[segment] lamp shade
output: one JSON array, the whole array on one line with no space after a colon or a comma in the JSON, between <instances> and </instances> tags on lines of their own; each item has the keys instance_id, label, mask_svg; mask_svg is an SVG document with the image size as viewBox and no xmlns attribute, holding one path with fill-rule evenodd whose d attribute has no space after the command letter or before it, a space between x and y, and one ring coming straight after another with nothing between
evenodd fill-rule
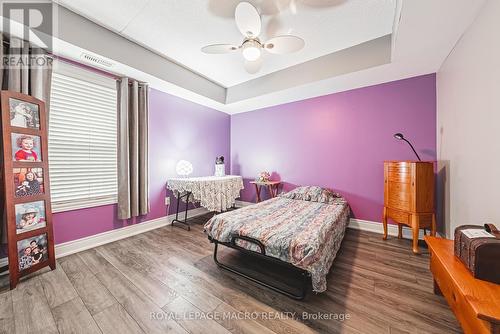
<instances>
[{"instance_id":1,"label":"lamp shade","mask_svg":"<svg viewBox=\"0 0 500 334\"><path fill-rule=\"evenodd\" d=\"M192 165L189 161L185 160L180 160L176 165L176 173L180 176L187 176L193 173L193 167Z\"/></svg>"},{"instance_id":2,"label":"lamp shade","mask_svg":"<svg viewBox=\"0 0 500 334\"><path fill-rule=\"evenodd\" d=\"M402 140L404 139L404 135L401 133L396 133L395 135L394 133L394 138L399 139L397 140Z\"/></svg>"}]
</instances>

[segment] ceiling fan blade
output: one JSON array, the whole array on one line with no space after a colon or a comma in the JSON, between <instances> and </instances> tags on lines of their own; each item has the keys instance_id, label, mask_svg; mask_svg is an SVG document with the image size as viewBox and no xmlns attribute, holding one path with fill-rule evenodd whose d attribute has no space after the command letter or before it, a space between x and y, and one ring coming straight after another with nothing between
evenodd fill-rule
<instances>
[{"instance_id":1,"label":"ceiling fan blade","mask_svg":"<svg viewBox=\"0 0 500 334\"><path fill-rule=\"evenodd\" d=\"M235 12L235 20L238 28L243 35L247 37L255 38L260 34L261 30L261 19L259 14L257 10L254 6L247 2L242 2L237 5Z\"/></svg>"},{"instance_id":2,"label":"ceiling fan blade","mask_svg":"<svg viewBox=\"0 0 500 334\"><path fill-rule=\"evenodd\" d=\"M208 54L219 54L230 53L236 51L240 47L230 44L215 44L211 45L205 46L201 48L201 51Z\"/></svg>"},{"instance_id":3,"label":"ceiling fan blade","mask_svg":"<svg viewBox=\"0 0 500 334\"><path fill-rule=\"evenodd\" d=\"M244 67L246 71L250 74L254 74L258 72L261 68L263 63L262 57L259 57L257 60L253 61L251 61L245 60Z\"/></svg>"},{"instance_id":4,"label":"ceiling fan blade","mask_svg":"<svg viewBox=\"0 0 500 334\"><path fill-rule=\"evenodd\" d=\"M305 44L304 40L299 37L291 35L283 35L272 38L265 43L264 48L269 52L275 54L283 54L295 52L303 48Z\"/></svg>"}]
</instances>

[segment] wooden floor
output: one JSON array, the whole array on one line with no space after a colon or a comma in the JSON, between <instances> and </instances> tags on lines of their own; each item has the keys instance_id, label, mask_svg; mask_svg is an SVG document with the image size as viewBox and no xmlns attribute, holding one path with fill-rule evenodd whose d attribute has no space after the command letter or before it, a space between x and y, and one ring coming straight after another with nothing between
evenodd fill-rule
<instances>
[{"instance_id":1,"label":"wooden floor","mask_svg":"<svg viewBox=\"0 0 500 334\"><path fill-rule=\"evenodd\" d=\"M392 333L461 333L458 324L443 298L433 294L432 281L428 268L428 254L416 256L411 253L410 241L393 238L383 242L380 235L349 229L328 278L328 291L318 295L311 293L304 301L298 302L263 288L218 268L212 260L213 245L209 243L202 231L202 225L210 216L193 217L192 222L198 224L189 232L169 226L59 259L57 269L53 271L45 270L25 280L13 292L7 289L7 276L0 277L0 333L164 333L169 331L179 333ZM227 260L237 261L239 256L229 249L225 254ZM349 317L342 321L338 317Z\"/></svg>"}]
</instances>

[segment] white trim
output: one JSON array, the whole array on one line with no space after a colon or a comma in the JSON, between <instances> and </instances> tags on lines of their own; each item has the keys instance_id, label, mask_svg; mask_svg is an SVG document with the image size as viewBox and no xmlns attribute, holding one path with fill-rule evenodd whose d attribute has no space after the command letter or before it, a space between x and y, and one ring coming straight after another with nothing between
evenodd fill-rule
<instances>
[{"instance_id":1,"label":"white trim","mask_svg":"<svg viewBox=\"0 0 500 334\"><path fill-rule=\"evenodd\" d=\"M82 199L65 201L56 202L52 201L51 203L52 209L52 213L57 213L70 211L74 210L85 209L102 206L108 205L112 205L117 204L117 195L113 195L111 196L106 196L99 198Z\"/></svg>"},{"instance_id":2,"label":"white trim","mask_svg":"<svg viewBox=\"0 0 500 334\"><path fill-rule=\"evenodd\" d=\"M83 80L88 82L114 90L116 90L116 79L102 74L98 74L91 70L85 69L79 66L74 65L70 63L56 59L53 63L53 71L56 73L79 80Z\"/></svg>"},{"instance_id":3,"label":"white trim","mask_svg":"<svg viewBox=\"0 0 500 334\"><path fill-rule=\"evenodd\" d=\"M255 203L245 201L237 200L235 201L235 205L238 209L239 208L255 204Z\"/></svg>"},{"instance_id":4,"label":"white trim","mask_svg":"<svg viewBox=\"0 0 500 334\"><path fill-rule=\"evenodd\" d=\"M175 216L173 213L172 215L162 217L137 224L87 237L60 244L55 246L56 258L62 257L122 239L168 225ZM348 228L376 233L383 234L383 224L378 222L351 218L349 223ZM205 208L196 208L188 211L188 218L189 218L209 213ZM388 224L388 235L397 237L398 231L397 225ZM403 238L408 239L412 239L412 233L411 228L403 227ZM255 203L237 200L234 205L239 208L255 204ZM0 267L8 264L7 257L0 259ZM419 239L423 239L423 230L419 231ZM439 232L439 236L443 237Z\"/></svg>"},{"instance_id":5,"label":"white trim","mask_svg":"<svg viewBox=\"0 0 500 334\"><path fill-rule=\"evenodd\" d=\"M59 244L55 246L56 259L62 257L86 250L92 248L119 240L155 229L166 226L175 218L175 214L170 214L172 215L162 217L144 222L105 232L91 236ZM208 213L208 209L202 208L197 208L188 210L188 218L194 217Z\"/></svg>"},{"instance_id":6,"label":"white trim","mask_svg":"<svg viewBox=\"0 0 500 334\"><path fill-rule=\"evenodd\" d=\"M56 258L60 258L66 256L89 249L129 237L135 235L166 226L170 224L171 220L175 218L175 214L170 214L172 215L165 216L140 223L109 231L55 245L55 250ZM208 209L202 208L188 209L188 218L190 218L208 213ZM0 261L0 267L3 266L8 265L8 258L2 258Z\"/></svg>"},{"instance_id":7,"label":"white trim","mask_svg":"<svg viewBox=\"0 0 500 334\"><path fill-rule=\"evenodd\" d=\"M348 228L365 231L371 232L379 234L383 234L383 226L381 222L371 221L351 218L348 225ZM392 224L388 224L388 235L393 236L398 236L398 230L397 225ZM403 230L403 238L408 239L412 239L412 230L404 225ZM236 207L243 207L255 204L251 202L236 200ZM423 240L423 230L419 230L419 239ZM439 233L437 234L442 237L444 237Z\"/></svg>"},{"instance_id":8,"label":"white trim","mask_svg":"<svg viewBox=\"0 0 500 334\"><path fill-rule=\"evenodd\" d=\"M351 218L349 223L348 228L354 229L376 233L383 234L383 224L380 222L364 220ZM398 236L398 226L394 224L388 224L388 235L393 236ZM403 226L403 239L413 239L412 232L411 228ZM419 234L419 239L422 240L424 239L423 229L420 229ZM445 237L441 233L437 232L437 235L443 238Z\"/></svg>"},{"instance_id":9,"label":"white trim","mask_svg":"<svg viewBox=\"0 0 500 334\"><path fill-rule=\"evenodd\" d=\"M349 223L348 228L365 231L371 232L379 234L383 234L383 224L380 222L364 220L351 218ZM393 224L388 224L388 235L393 236L398 236L398 226ZM403 227L403 238L408 239L412 239L412 229L405 227ZM419 230L419 239L423 239L423 230Z\"/></svg>"}]
</instances>

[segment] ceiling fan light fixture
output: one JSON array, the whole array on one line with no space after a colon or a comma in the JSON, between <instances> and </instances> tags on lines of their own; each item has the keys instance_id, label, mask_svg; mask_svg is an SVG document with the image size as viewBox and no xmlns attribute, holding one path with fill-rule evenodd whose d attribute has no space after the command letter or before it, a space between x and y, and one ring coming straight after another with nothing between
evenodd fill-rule
<instances>
[{"instance_id":1,"label":"ceiling fan light fixture","mask_svg":"<svg viewBox=\"0 0 500 334\"><path fill-rule=\"evenodd\" d=\"M257 41L253 40L249 40L244 43L242 49L242 53L244 58L249 61L254 61L260 58L261 54L261 46Z\"/></svg>"},{"instance_id":2,"label":"ceiling fan light fixture","mask_svg":"<svg viewBox=\"0 0 500 334\"><path fill-rule=\"evenodd\" d=\"M302 38L292 35L281 35L273 37L266 41L261 41L259 36L262 28L262 21L258 11L250 2L239 0L235 10L235 22L238 29L244 37L244 39L241 45L223 44L213 44L202 47L201 51L207 54L226 54L241 50L244 60L244 69L250 74L255 74L260 70L264 59L263 53L267 52L271 54L281 55L296 52L304 48L305 42Z\"/></svg>"}]
</instances>

